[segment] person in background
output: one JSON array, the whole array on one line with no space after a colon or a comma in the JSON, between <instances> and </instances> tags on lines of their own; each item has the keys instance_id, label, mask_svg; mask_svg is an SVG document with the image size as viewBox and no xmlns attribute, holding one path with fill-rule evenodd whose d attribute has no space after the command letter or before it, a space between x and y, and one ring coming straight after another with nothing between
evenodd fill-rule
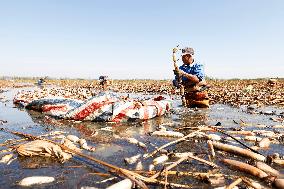
<instances>
[{"instance_id":1,"label":"person in background","mask_svg":"<svg viewBox=\"0 0 284 189\"><path fill-rule=\"evenodd\" d=\"M194 49L190 47L185 47L182 51L182 59L183 63L184 64L179 67L179 74L175 71L174 70L175 75L175 79L173 81L173 85L178 88L182 85L184 86L185 92L185 96L187 107L194 108L194 107L203 108L208 108L209 106L209 98L207 93L205 89L209 88L205 80L204 66L194 59ZM178 79L180 76L182 81L179 85L178 80Z\"/></svg>"},{"instance_id":2,"label":"person in background","mask_svg":"<svg viewBox=\"0 0 284 189\"><path fill-rule=\"evenodd\" d=\"M110 83L109 79L108 81L108 76L100 76L99 79L99 85L103 88L101 89L106 90L107 88Z\"/></svg>"},{"instance_id":3,"label":"person in background","mask_svg":"<svg viewBox=\"0 0 284 189\"><path fill-rule=\"evenodd\" d=\"M44 82L44 79L42 78L40 78L37 83L40 87Z\"/></svg>"}]
</instances>

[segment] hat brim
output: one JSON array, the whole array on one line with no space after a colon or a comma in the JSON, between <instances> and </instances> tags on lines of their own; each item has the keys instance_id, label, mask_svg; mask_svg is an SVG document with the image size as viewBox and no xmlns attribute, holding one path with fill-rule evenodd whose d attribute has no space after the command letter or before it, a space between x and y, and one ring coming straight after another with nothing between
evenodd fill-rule
<instances>
[{"instance_id":1,"label":"hat brim","mask_svg":"<svg viewBox=\"0 0 284 189\"><path fill-rule=\"evenodd\" d=\"M182 53L182 55L189 55L193 56L195 54L186 53Z\"/></svg>"}]
</instances>

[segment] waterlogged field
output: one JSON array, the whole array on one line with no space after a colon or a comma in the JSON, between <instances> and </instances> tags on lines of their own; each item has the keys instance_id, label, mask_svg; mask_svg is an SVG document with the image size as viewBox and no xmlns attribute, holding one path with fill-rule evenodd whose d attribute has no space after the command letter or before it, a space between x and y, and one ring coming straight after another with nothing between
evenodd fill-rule
<instances>
[{"instance_id":1,"label":"waterlogged field","mask_svg":"<svg viewBox=\"0 0 284 189\"><path fill-rule=\"evenodd\" d=\"M139 121L124 123L87 122L56 119L38 112L24 109L13 104L13 99L18 90L43 90L35 86L36 81L1 81L0 98L0 127L4 129L0 130L0 188L25 188L20 181L27 177L38 176L53 177L53 180L35 184L29 187L36 188L105 188L126 178L115 168L122 168L136 173L144 177L133 176L138 180L142 180L149 188L164 188L165 186L175 188L215 188L229 185L238 179L242 181L238 184L238 188L272 188L281 188L283 168L283 131L284 127L283 120L284 84L283 80L278 80L276 84L271 85L268 80L209 80L211 87L208 92L211 100L211 109L190 109L181 107L181 102L176 90L171 87L171 81L136 80L128 81L114 81L109 88L111 92L132 98L146 99L152 96L163 95L174 99L173 109L165 115L146 121ZM93 151L80 148L78 143L74 143L87 158L74 153L72 158L62 163L57 158L33 156L32 157L20 156L15 150L16 146L31 141L8 131L14 131L53 140L60 143L62 136L73 135L86 140L88 145ZM56 88L61 87L65 90L64 94L70 98L85 100L92 96L96 90L100 90L97 81L77 80L48 80L43 88ZM152 133L158 130L164 130L181 133L188 138L168 146L153 154L157 148L181 138L170 136L157 136ZM247 169L232 165L231 161L223 159L237 160L255 167L261 162L266 162L274 171L261 171L262 165L256 169L249 167ZM238 153L236 149L229 150L219 146L225 144L235 147L241 147L243 152ZM97 162L87 157L92 157L108 164ZM55 135L57 131L62 131L62 134ZM213 153L208 142L213 145ZM249 156L246 150L254 153ZM109 163L115 167L110 168ZM161 175L152 176L158 173ZM177 161L176 166L172 166Z\"/></svg>"}]
</instances>

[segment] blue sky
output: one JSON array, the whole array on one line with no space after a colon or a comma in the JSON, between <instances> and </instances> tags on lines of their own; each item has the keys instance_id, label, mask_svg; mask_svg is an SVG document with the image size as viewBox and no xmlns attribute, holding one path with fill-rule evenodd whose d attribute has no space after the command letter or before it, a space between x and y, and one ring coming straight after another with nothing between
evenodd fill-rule
<instances>
[{"instance_id":1,"label":"blue sky","mask_svg":"<svg viewBox=\"0 0 284 189\"><path fill-rule=\"evenodd\" d=\"M106 0L100 1L90 0L0 0L0 76L42 76L96 79L101 75L107 75L111 78L118 79L168 79L173 77L173 64L171 60L171 49L178 44L182 46L192 46L196 52L195 58L205 65L206 75L215 78L248 78L271 77L284 77L284 58L283 54L284 46L284 1L280 0L179 0L146 0L142 1L128 0Z\"/></svg>"}]
</instances>

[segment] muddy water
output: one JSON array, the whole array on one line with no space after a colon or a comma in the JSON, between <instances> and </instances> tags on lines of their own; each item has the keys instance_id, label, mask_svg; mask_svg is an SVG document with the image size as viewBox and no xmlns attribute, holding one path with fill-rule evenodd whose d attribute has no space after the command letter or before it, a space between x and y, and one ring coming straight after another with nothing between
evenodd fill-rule
<instances>
[{"instance_id":1,"label":"muddy water","mask_svg":"<svg viewBox=\"0 0 284 189\"><path fill-rule=\"evenodd\" d=\"M0 96L5 96L8 101L4 102L0 102L0 120L4 120L8 123L3 123L0 127L12 130L35 135L45 134L51 131L61 130L87 140L89 145L94 146L98 149L94 152L83 152L99 159L117 166L133 170L136 165L126 165L123 160L124 157L129 157L139 153L144 154L145 150L127 142L123 137L133 137L146 144L148 152L152 152L155 148L175 139L159 137L154 137L149 134L156 129L157 126L162 125L172 130L184 127L197 127L203 125L214 125L219 122L226 128L239 128L242 121L246 123L246 130L259 129L259 124L266 125L266 130L271 130L269 127L280 123L273 122L268 115L258 115L245 113L242 109L238 109L223 105L214 105L209 109L204 110L200 109L187 109L180 107L179 100L176 100L173 111L165 116L142 122L120 123L110 123L78 122L57 120L46 116L37 112L25 110L14 106L12 100L15 94L20 89L12 89L1 94ZM107 173L108 169L95 163L76 156L63 164L48 158L41 158L37 157L27 158L19 157L9 165L0 164L0 188L21 188L16 184L20 179L30 176L52 176L56 179L54 183L33 186L33 188L80 188L86 186L90 186L98 188L104 188L118 181L118 178L110 181L100 182L110 177L104 177L93 174L97 172ZM208 159L207 154L208 153L206 141L190 140L168 148L168 151L173 151L181 152L190 151L195 153L204 159ZM209 184L190 177L184 178L173 177L172 181L177 183L192 184L194 188L214 188ZM179 166L179 171L197 171L206 172L211 168L205 165L200 164L195 161L189 161ZM276 152L283 156L283 144L278 144L267 150L261 150L260 152L266 155ZM1 131L0 132L0 144L9 139L15 140L20 139L20 137ZM230 170L224 166L217 160L214 162L224 168L218 172L225 173L240 174ZM142 162L146 171L152 159L148 159ZM181 131L185 134L192 132L192 130L187 128ZM282 111L282 109L268 108L265 109L270 110ZM0 150L6 149L6 146L0 146ZM151 188L163 188L159 186L151 186ZM248 145L253 145L252 143L244 142ZM276 168L283 172L281 167ZM109 131L104 129L109 127ZM137 95L132 94L133 98ZM231 181L227 179L227 183Z\"/></svg>"}]
</instances>

